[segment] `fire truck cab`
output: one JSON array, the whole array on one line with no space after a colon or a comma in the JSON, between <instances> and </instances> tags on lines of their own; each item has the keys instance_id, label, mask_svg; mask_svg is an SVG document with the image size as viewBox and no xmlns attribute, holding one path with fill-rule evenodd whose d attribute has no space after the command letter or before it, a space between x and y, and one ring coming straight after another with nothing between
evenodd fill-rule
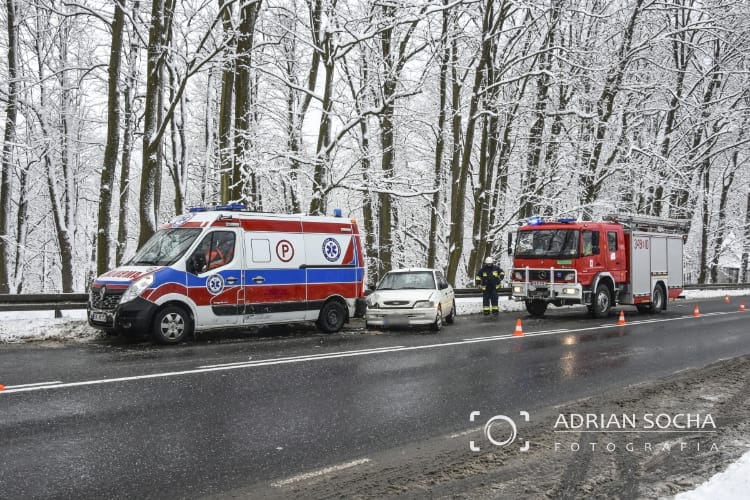
<instances>
[{"instance_id":1,"label":"fire truck cab","mask_svg":"<svg viewBox=\"0 0 750 500\"><path fill-rule=\"evenodd\" d=\"M88 306L88 320L91 325L104 330L150 333L156 341L166 344L178 343L195 331L268 324L314 321L323 332L337 332L350 317L364 315L365 266L356 219L342 219L340 210L335 211L334 217L256 213L246 211L240 204L211 207L197 207L165 224L136 254L129 263L99 276L91 285Z\"/></svg>"},{"instance_id":2,"label":"fire truck cab","mask_svg":"<svg viewBox=\"0 0 750 500\"><path fill-rule=\"evenodd\" d=\"M614 305L635 305L641 313L658 313L667 308L667 301L681 295L683 285L683 245L688 225L683 221L624 215L610 215L600 222L582 222L565 218L553 220L534 216L517 230L513 266L510 274L512 299L524 302L531 316L542 317L550 303L556 306L585 304L593 316L600 318L606 317Z\"/></svg>"}]
</instances>

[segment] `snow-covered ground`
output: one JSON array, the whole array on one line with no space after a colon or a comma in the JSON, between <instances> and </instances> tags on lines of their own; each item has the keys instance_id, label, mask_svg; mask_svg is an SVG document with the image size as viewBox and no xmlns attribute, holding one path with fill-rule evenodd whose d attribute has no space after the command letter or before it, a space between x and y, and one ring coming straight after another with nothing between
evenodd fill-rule
<instances>
[{"instance_id":1,"label":"snow-covered ground","mask_svg":"<svg viewBox=\"0 0 750 500\"><path fill-rule=\"evenodd\" d=\"M733 500L747 499L750 491L750 452L746 452L738 461L730 465L724 472L716 474L708 481L702 484L694 490L682 493L675 496L675 500L712 500L716 499Z\"/></svg>"},{"instance_id":2,"label":"snow-covered ground","mask_svg":"<svg viewBox=\"0 0 750 500\"><path fill-rule=\"evenodd\" d=\"M77 341L98 338L102 333L86 324L85 310L63 311L63 318L54 318L53 311L44 311L4 312L0 313L0 343L16 343L32 341ZM687 301L693 299L730 296L748 295L748 290L691 290L683 292ZM464 298L460 297L456 299L457 311L459 315L477 314L481 313L482 307L481 298L475 297ZM501 297L499 301L499 308L502 313L525 312L524 303L511 301L506 297ZM750 307L750 299L747 305Z\"/></svg>"}]
</instances>

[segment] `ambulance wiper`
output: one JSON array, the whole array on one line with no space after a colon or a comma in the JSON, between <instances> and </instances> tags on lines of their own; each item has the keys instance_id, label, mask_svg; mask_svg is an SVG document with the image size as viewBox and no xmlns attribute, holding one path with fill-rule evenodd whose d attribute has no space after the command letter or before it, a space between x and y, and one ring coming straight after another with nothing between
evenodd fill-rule
<instances>
[{"instance_id":1,"label":"ambulance wiper","mask_svg":"<svg viewBox=\"0 0 750 500\"><path fill-rule=\"evenodd\" d=\"M133 265L157 265L158 263L157 261L145 260L141 260L130 263Z\"/></svg>"}]
</instances>

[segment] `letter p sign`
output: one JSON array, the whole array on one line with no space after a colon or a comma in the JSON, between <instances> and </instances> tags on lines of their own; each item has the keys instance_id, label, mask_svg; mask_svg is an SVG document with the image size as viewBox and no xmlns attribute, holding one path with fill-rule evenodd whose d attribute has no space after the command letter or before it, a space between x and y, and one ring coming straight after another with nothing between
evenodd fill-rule
<instances>
[{"instance_id":1,"label":"letter p sign","mask_svg":"<svg viewBox=\"0 0 750 500\"><path fill-rule=\"evenodd\" d=\"M294 249L292 243L287 240L280 240L276 246L276 254L280 261L284 262L288 262L292 260L294 256Z\"/></svg>"}]
</instances>

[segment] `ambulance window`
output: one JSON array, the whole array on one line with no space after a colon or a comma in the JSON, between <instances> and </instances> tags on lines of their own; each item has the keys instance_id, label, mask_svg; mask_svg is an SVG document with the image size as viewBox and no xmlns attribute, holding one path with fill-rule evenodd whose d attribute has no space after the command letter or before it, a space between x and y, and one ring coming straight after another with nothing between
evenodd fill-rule
<instances>
[{"instance_id":1,"label":"ambulance window","mask_svg":"<svg viewBox=\"0 0 750 500\"><path fill-rule=\"evenodd\" d=\"M261 239L252 239L251 242L252 262L271 262L271 257L270 244L269 240Z\"/></svg>"},{"instance_id":2,"label":"ambulance window","mask_svg":"<svg viewBox=\"0 0 750 500\"><path fill-rule=\"evenodd\" d=\"M228 264L234 259L235 241L235 233L227 231L216 231L208 234L201 242L187 261L187 271L195 274L199 274Z\"/></svg>"},{"instance_id":3,"label":"ambulance window","mask_svg":"<svg viewBox=\"0 0 750 500\"><path fill-rule=\"evenodd\" d=\"M617 232L609 232L607 233L608 241L608 248L610 252L615 252L617 249Z\"/></svg>"}]
</instances>

